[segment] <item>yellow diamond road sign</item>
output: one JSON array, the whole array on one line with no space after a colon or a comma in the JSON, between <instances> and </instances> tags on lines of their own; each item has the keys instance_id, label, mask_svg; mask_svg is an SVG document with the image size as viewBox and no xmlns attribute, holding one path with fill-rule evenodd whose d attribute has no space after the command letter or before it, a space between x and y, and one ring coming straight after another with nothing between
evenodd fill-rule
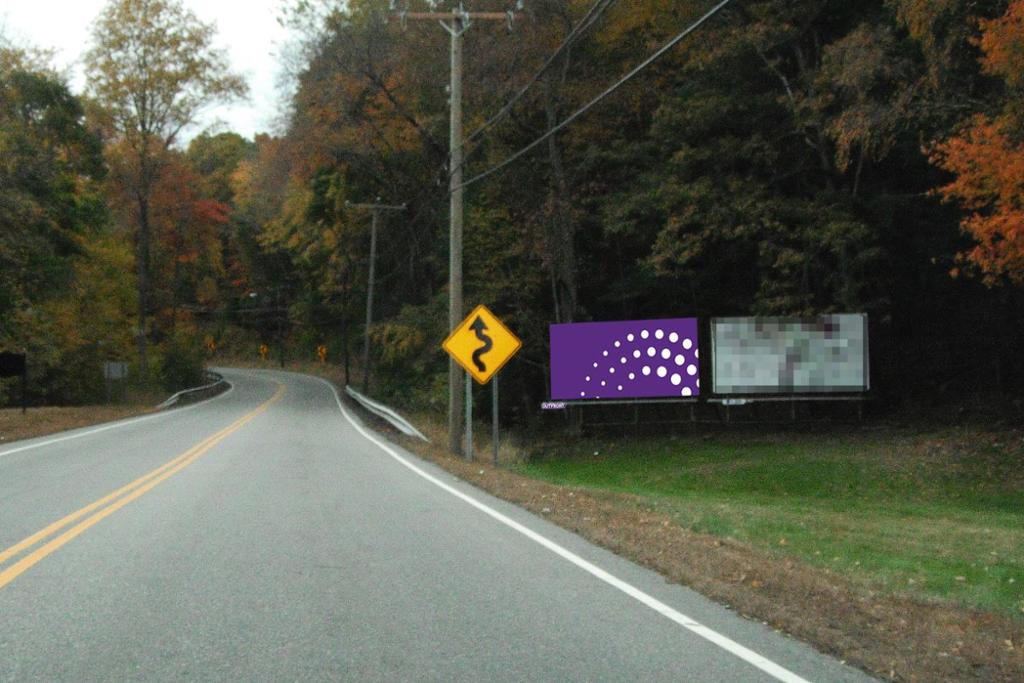
<instances>
[{"instance_id":1,"label":"yellow diamond road sign","mask_svg":"<svg viewBox=\"0 0 1024 683\"><path fill-rule=\"evenodd\" d=\"M489 310L481 304L457 327L442 345L445 351L481 384L486 384L521 347L521 341Z\"/></svg>"}]
</instances>

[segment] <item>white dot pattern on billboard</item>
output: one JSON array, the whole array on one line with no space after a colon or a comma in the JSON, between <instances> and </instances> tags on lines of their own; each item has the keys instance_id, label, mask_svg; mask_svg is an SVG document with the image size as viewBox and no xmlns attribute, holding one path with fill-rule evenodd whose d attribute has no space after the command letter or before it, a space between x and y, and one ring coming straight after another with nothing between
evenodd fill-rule
<instances>
[{"instance_id":1,"label":"white dot pattern on billboard","mask_svg":"<svg viewBox=\"0 0 1024 683\"><path fill-rule=\"evenodd\" d=\"M697 337L697 320L692 318L600 323L578 323L551 326L551 348L552 398L556 400L579 397L596 400L603 394L615 399L641 397L688 397L699 395L699 363L694 341ZM600 385L606 389L588 388L593 373L618 379L615 383L601 380Z\"/></svg>"}]
</instances>

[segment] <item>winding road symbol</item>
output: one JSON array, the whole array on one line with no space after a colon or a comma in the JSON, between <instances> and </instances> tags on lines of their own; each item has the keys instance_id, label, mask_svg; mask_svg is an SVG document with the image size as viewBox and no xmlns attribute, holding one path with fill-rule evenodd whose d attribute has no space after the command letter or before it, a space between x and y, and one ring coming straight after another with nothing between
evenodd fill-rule
<instances>
[{"instance_id":1,"label":"winding road symbol","mask_svg":"<svg viewBox=\"0 0 1024 683\"><path fill-rule=\"evenodd\" d=\"M484 346L477 349L472 356L472 361L479 371L484 374L487 370L487 366L482 362L481 357L493 349L493 340L484 333L488 328L482 318L478 315L470 327L474 332L476 336L479 340L484 342Z\"/></svg>"},{"instance_id":2,"label":"winding road symbol","mask_svg":"<svg viewBox=\"0 0 1024 683\"><path fill-rule=\"evenodd\" d=\"M443 349L480 384L487 384L491 379L521 347L522 343L511 330L484 305L479 305L454 329L442 345Z\"/></svg>"}]
</instances>

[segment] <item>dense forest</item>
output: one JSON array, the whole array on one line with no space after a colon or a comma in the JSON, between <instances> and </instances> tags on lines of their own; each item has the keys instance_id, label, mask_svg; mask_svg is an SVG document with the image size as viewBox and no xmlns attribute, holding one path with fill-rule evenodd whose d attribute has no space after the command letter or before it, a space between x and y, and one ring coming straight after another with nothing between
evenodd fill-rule
<instances>
[{"instance_id":1,"label":"dense forest","mask_svg":"<svg viewBox=\"0 0 1024 683\"><path fill-rule=\"evenodd\" d=\"M510 164L498 166L565 120L678 35L715 4L707 0L527 0L509 22L475 22L465 34L465 305L485 303L522 337L525 347L502 374L509 415L528 421L547 392L547 336L549 323L658 317L868 312L873 390L881 407L927 404L946 415L953 405L1020 405L1024 340L1024 0L736 0L605 99ZM449 36L436 22L403 20L402 12L451 7L453 3L400 2L286 3L281 16L302 38L287 60L294 87L281 130L248 140L232 133L180 137L199 106L244 95L244 86L211 46L212 33L171 0L113 0L88 57L89 88L77 95L37 50L0 43L0 347L27 351L41 402L83 402L101 396L101 361L132 358L134 375L179 384L209 355L255 359L259 344L282 345L288 358L312 359L319 343L328 346L330 363L356 364L363 334L371 215L350 205L378 200L407 210L381 215L372 350L375 395L439 409L446 405L447 358L439 347L447 332L449 136L448 100ZM160 91L143 75L114 73L130 51L111 28L145 12L165 18L143 24L181 39L170 56L181 73ZM140 116L129 77L152 87L149 116ZM466 9L505 12L514 2L475 0Z\"/></svg>"}]
</instances>

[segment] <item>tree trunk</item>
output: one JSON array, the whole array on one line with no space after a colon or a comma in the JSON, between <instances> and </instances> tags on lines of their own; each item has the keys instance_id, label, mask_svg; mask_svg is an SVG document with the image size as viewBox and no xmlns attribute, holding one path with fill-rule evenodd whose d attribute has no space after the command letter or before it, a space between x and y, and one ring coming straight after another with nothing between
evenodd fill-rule
<instances>
[{"instance_id":1,"label":"tree trunk","mask_svg":"<svg viewBox=\"0 0 1024 683\"><path fill-rule=\"evenodd\" d=\"M555 317L557 323L572 323L576 318L578 302L577 291L577 276L574 229L567 198L567 184L562 156L556 134L548 138L548 151L551 174L550 198L551 216L549 238ZM557 96L551 78L545 81L545 112L548 129L557 126ZM570 408L566 413L569 432L578 436L582 431L582 410Z\"/></svg>"},{"instance_id":2,"label":"tree trunk","mask_svg":"<svg viewBox=\"0 0 1024 683\"><path fill-rule=\"evenodd\" d=\"M556 134L548 138L548 153L552 176L550 192L551 219L549 233L549 245L554 288L555 320L563 323L574 322L577 311L577 274L574 241L574 231L567 200L567 184L562 156ZM554 87L550 80L545 80L545 111L548 128L557 125L557 108Z\"/></svg>"}]
</instances>

